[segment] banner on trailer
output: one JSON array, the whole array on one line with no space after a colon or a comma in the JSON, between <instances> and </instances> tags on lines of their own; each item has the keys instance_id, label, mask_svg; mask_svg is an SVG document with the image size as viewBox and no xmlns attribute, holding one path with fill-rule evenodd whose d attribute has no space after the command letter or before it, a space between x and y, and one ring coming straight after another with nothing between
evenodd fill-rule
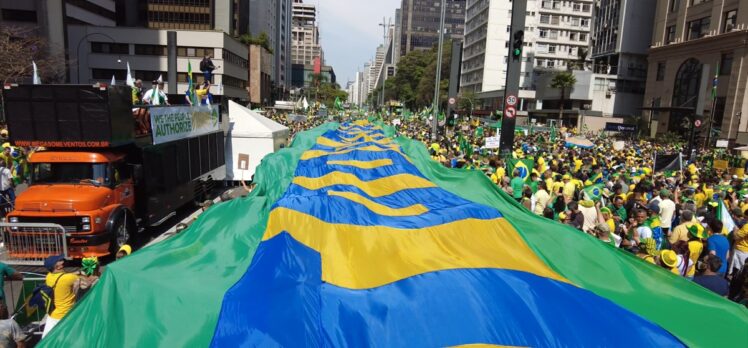
<instances>
[{"instance_id":1,"label":"banner on trailer","mask_svg":"<svg viewBox=\"0 0 748 348\"><path fill-rule=\"evenodd\" d=\"M219 106L206 105L194 107L184 106L162 107L150 108L152 135L154 144L160 144L184 138L189 138L211 133L216 132L220 129L219 122Z\"/></svg>"}]
</instances>

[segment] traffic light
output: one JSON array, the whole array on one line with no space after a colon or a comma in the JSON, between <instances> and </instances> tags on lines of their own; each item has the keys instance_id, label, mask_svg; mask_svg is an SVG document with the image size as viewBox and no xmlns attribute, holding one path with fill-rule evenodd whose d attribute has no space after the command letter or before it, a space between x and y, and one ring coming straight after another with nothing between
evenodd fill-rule
<instances>
[{"instance_id":1,"label":"traffic light","mask_svg":"<svg viewBox=\"0 0 748 348\"><path fill-rule=\"evenodd\" d=\"M524 31L520 30L514 33L513 37L512 52L512 56L514 60L520 60L522 53L523 47Z\"/></svg>"}]
</instances>

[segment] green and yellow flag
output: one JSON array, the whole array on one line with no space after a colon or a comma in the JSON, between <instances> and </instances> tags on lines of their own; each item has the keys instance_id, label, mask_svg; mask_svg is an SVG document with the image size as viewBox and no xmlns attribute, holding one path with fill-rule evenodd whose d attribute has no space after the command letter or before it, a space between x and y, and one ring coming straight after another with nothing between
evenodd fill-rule
<instances>
[{"instance_id":1,"label":"green and yellow flag","mask_svg":"<svg viewBox=\"0 0 748 348\"><path fill-rule=\"evenodd\" d=\"M513 176L514 170L518 170L521 178L527 182L530 178L530 174L534 167L534 160L528 159L508 159L507 164L507 175Z\"/></svg>"}]
</instances>

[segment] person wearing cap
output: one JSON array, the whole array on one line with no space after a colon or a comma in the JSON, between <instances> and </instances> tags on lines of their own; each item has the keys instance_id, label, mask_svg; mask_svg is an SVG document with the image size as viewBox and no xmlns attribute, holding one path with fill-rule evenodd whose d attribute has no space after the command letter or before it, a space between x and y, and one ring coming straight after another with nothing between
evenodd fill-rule
<instances>
[{"instance_id":1,"label":"person wearing cap","mask_svg":"<svg viewBox=\"0 0 748 348\"><path fill-rule=\"evenodd\" d=\"M689 252L689 256L691 260L694 264L698 262L698 260L704 249L703 241L707 238L706 232L701 224L694 224L688 227L689 233L689 239L688 244Z\"/></svg>"},{"instance_id":2,"label":"person wearing cap","mask_svg":"<svg viewBox=\"0 0 748 348\"><path fill-rule=\"evenodd\" d=\"M42 336L43 339L73 307L76 302L76 295L79 285L79 277L72 273L64 272L65 260L63 255L49 256L45 261L44 266L50 272L46 275L45 284L53 289L55 310L48 314Z\"/></svg>"},{"instance_id":3,"label":"person wearing cap","mask_svg":"<svg viewBox=\"0 0 748 348\"><path fill-rule=\"evenodd\" d=\"M116 258L116 260L118 260L131 254L132 250L131 246L127 244L121 246L115 256Z\"/></svg>"},{"instance_id":4,"label":"person wearing cap","mask_svg":"<svg viewBox=\"0 0 748 348\"><path fill-rule=\"evenodd\" d=\"M657 264L675 274L679 275L680 273L676 267L678 264L678 255L674 251L667 249L660 251L659 256L657 259Z\"/></svg>"},{"instance_id":5,"label":"person wearing cap","mask_svg":"<svg viewBox=\"0 0 748 348\"><path fill-rule=\"evenodd\" d=\"M658 203L654 202L647 205L648 217L644 224L649 227L652 232L652 238L655 240L658 251L662 248L664 239L659 215L660 213L660 208Z\"/></svg>"}]
</instances>

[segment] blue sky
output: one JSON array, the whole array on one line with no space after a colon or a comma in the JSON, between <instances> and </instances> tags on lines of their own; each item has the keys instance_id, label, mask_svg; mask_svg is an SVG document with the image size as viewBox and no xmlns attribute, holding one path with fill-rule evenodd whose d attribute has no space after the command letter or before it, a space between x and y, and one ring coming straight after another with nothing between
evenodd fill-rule
<instances>
[{"instance_id":1,"label":"blue sky","mask_svg":"<svg viewBox=\"0 0 748 348\"><path fill-rule=\"evenodd\" d=\"M317 5L319 19L321 42L325 55L326 63L334 68L338 83L344 88L347 81L353 78L355 71L362 68L364 63L374 57L377 46L383 42L383 28L379 25L384 17L394 21L395 11L401 4L401 0L306 0L303 2Z\"/></svg>"}]
</instances>

